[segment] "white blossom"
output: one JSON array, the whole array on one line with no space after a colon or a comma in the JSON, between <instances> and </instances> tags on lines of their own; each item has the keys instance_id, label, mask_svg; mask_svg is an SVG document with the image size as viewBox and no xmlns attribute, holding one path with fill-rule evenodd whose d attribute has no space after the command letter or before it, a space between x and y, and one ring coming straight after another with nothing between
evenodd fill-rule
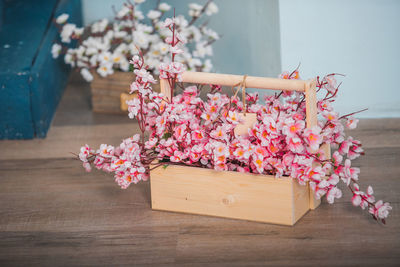
<instances>
[{"instance_id":1,"label":"white blossom","mask_svg":"<svg viewBox=\"0 0 400 267\"><path fill-rule=\"evenodd\" d=\"M135 55L139 53L139 51L134 43L131 43L128 47L129 51L131 55Z\"/></svg>"},{"instance_id":2,"label":"white blossom","mask_svg":"<svg viewBox=\"0 0 400 267\"><path fill-rule=\"evenodd\" d=\"M62 49L61 45L60 45L56 43L54 43L51 50L52 56L54 59L58 58L59 55Z\"/></svg>"},{"instance_id":3,"label":"white blossom","mask_svg":"<svg viewBox=\"0 0 400 267\"><path fill-rule=\"evenodd\" d=\"M160 11L154 10L150 10L147 15L148 18L152 20L158 19L162 14Z\"/></svg>"},{"instance_id":4,"label":"white blossom","mask_svg":"<svg viewBox=\"0 0 400 267\"><path fill-rule=\"evenodd\" d=\"M106 63L101 64L99 68L97 69L97 73L98 72L100 76L105 77L111 74L113 74L112 62L108 62Z\"/></svg>"},{"instance_id":5,"label":"white blossom","mask_svg":"<svg viewBox=\"0 0 400 267\"><path fill-rule=\"evenodd\" d=\"M80 73L82 76L86 81L91 82L93 79L93 77L89 70L85 68L82 68L80 72Z\"/></svg>"},{"instance_id":6,"label":"white blossom","mask_svg":"<svg viewBox=\"0 0 400 267\"><path fill-rule=\"evenodd\" d=\"M76 63L76 66L79 68L85 68L89 67L88 63L87 63L88 61L86 57L81 58L83 59L78 59Z\"/></svg>"},{"instance_id":7,"label":"white blossom","mask_svg":"<svg viewBox=\"0 0 400 267\"><path fill-rule=\"evenodd\" d=\"M195 26L191 25L190 27L186 28L186 29L181 31L182 34L186 34L186 36L188 36L192 35L195 42L200 42L203 36L201 31Z\"/></svg>"},{"instance_id":8,"label":"white blossom","mask_svg":"<svg viewBox=\"0 0 400 267\"><path fill-rule=\"evenodd\" d=\"M128 45L127 47L126 43L121 43L115 50L114 52L124 54L122 53L126 53L128 50Z\"/></svg>"},{"instance_id":9,"label":"white blossom","mask_svg":"<svg viewBox=\"0 0 400 267\"><path fill-rule=\"evenodd\" d=\"M193 53L193 55L197 57L204 58L206 56L212 56L212 48L211 46L206 44L206 42L196 43L196 49Z\"/></svg>"},{"instance_id":10,"label":"white blossom","mask_svg":"<svg viewBox=\"0 0 400 267\"><path fill-rule=\"evenodd\" d=\"M65 55L64 58L65 63L66 63L70 65L72 66L70 67L75 67L75 63L73 59L72 52L71 54L71 49L69 49Z\"/></svg>"},{"instance_id":11,"label":"white blossom","mask_svg":"<svg viewBox=\"0 0 400 267\"><path fill-rule=\"evenodd\" d=\"M197 67L201 66L202 64L201 60L198 58L191 58L189 59L188 60L188 65L189 65L191 69L195 69Z\"/></svg>"},{"instance_id":12,"label":"white blossom","mask_svg":"<svg viewBox=\"0 0 400 267\"><path fill-rule=\"evenodd\" d=\"M135 10L135 17L137 20L141 20L145 18L144 17L143 13L139 10Z\"/></svg>"},{"instance_id":13,"label":"white blossom","mask_svg":"<svg viewBox=\"0 0 400 267\"><path fill-rule=\"evenodd\" d=\"M109 22L108 19L103 19L95 23L91 26L91 29L92 33L99 33L104 32Z\"/></svg>"},{"instance_id":14,"label":"white blossom","mask_svg":"<svg viewBox=\"0 0 400 267\"><path fill-rule=\"evenodd\" d=\"M217 34L214 30L207 28L203 28L202 32L207 36L212 39L216 40L220 39L219 38L218 32Z\"/></svg>"},{"instance_id":15,"label":"white blossom","mask_svg":"<svg viewBox=\"0 0 400 267\"><path fill-rule=\"evenodd\" d=\"M68 20L69 16L68 14L64 13L60 15L56 18L56 23L59 24L63 24Z\"/></svg>"},{"instance_id":16,"label":"white blossom","mask_svg":"<svg viewBox=\"0 0 400 267\"><path fill-rule=\"evenodd\" d=\"M114 33L114 37L120 39L121 39L127 36L128 33L125 31L115 31Z\"/></svg>"},{"instance_id":17,"label":"white blossom","mask_svg":"<svg viewBox=\"0 0 400 267\"><path fill-rule=\"evenodd\" d=\"M129 15L127 14L131 11L130 10L127 6L123 5L121 9L118 11L117 16L117 17L121 19L127 15Z\"/></svg>"},{"instance_id":18,"label":"white blossom","mask_svg":"<svg viewBox=\"0 0 400 267\"><path fill-rule=\"evenodd\" d=\"M71 41L71 37L74 32L76 26L77 25L68 23L64 25L61 32L61 38L62 42L66 43L70 43Z\"/></svg>"},{"instance_id":19,"label":"white blossom","mask_svg":"<svg viewBox=\"0 0 400 267\"><path fill-rule=\"evenodd\" d=\"M110 63L112 60L112 54L108 51L104 51L106 52L102 52L99 56L99 59L102 64Z\"/></svg>"},{"instance_id":20,"label":"white blossom","mask_svg":"<svg viewBox=\"0 0 400 267\"><path fill-rule=\"evenodd\" d=\"M204 63L202 71L203 70L205 72L209 72L211 71L213 67L212 63L210 59L206 59Z\"/></svg>"},{"instance_id":21,"label":"white blossom","mask_svg":"<svg viewBox=\"0 0 400 267\"><path fill-rule=\"evenodd\" d=\"M135 44L139 46L139 47L143 49L147 49L149 44L149 40L148 35L140 31L135 31L133 34L133 40Z\"/></svg>"},{"instance_id":22,"label":"white blossom","mask_svg":"<svg viewBox=\"0 0 400 267\"><path fill-rule=\"evenodd\" d=\"M202 6L196 3L193 3L189 4L189 12L188 10L189 16L193 17L197 17L200 16L202 8L203 8Z\"/></svg>"},{"instance_id":23,"label":"white blossom","mask_svg":"<svg viewBox=\"0 0 400 267\"><path fill-rule=\"evenodd\" d=\"M214 14L218 13L219 9L217 5L213 2L210 2L206 9L205 14L206 12L206 15L210 16Z\"/></svg>"},{"instance_id":24,"label":"white blossom","mask_svg":"<svg viewBox=\"0 0 400 267\"><path fill-rule=\"evenodd\" d=\"M160 42L156 47L157 50L161 52L160 53L161 55L165 55L169 53L168 52L169 46L163 42Z\"/></svg>"},{"instance_id":25,"label":"white blossom","mask_svg":"<svg viewBox=\"0 0 400 267\"><path fill-rule=\"evenodd\" d=\"M125 59L127 58L122 58L119 64L120 69L125 72L129 71L130 64L129 64L128 60Z\"/></svg>"},{"instance_id":26,"label":"white blossom","mask_svg":"<svg viewBox=\"0 0 400 267\"><path fill-rule=\"evenodd\" d=\"M175 21L176 25L180 27L181 29L189 26L187 25L189 24L185 17L182 15L178 15L177 17L176 15Z\"/></svg>"},{"instance_id":27,"label":"white blossom","mask_svg":"<svg viewBox=\"0 0 400 267\"><path fill-rule=\"evenodd\" d=\"M90 65L92 66L96 66L99 61L98 60L98 55L96 54L92 56L91 56L89 60Z\"/></svg>"},{"instance_id":28,"label":"white blossom","mask_svg":"<svg viewBox=\"0 0 400 267\"><path fill-rule=\"evenodd\" d=\"M83 34L84 30L84 28L75 28L73 33L77 36L79 36Z\"/></svg>"},{"instance_id":29,"label":"white blossom","mask_svg":"<svg viewBox=\"0 0 400 267\"><path fill-rule=\"evenodd\" d=\"M115 64L120 64L121 62L124 58L125 57L121 54L117 52L113 52L115 53L110 57L112 58L112 62Z\"/></svg>"},{"instance_id":30,"label":"white blossom","mask_svg":"<svg viewBox=\"0 0 400 267\"><path fill-rule=\"evenodd\" d=\"M159 7L158 7L160 11L165 12L170 10L171 8L171 6L169 4L165 3L160 3Z\"/></svg>"},{"instance_id":31,"label":"white blossom","mask_svg":"<svg viewBox=\"0 0 400 267\"><path fill-rule=\"evenodd\" d=\"M90 56L91 55L97 54L99 50L95 47L88 47L86 50L86 54Z\"/></svg>"}]
</instances>

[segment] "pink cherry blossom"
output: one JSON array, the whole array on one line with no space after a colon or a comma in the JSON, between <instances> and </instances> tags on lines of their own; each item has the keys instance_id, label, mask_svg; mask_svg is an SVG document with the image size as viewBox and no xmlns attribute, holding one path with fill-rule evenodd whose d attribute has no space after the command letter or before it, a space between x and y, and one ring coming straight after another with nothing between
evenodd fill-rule
<instances>
[{"instance_id":1,"label":"pink cherry blossom","mask_svg":"<svg viewBox=\"0 0 400 267\"><path fill-rule=\"evenodd\" d=\"M334 166L337 166L341 164L343 159L343 156L337 151L336 151L332 154L332 158L333 160Z\"/></svg>"},{"instance_id":2,"label":"pink cherry blossom","mask_svg":"<svg viewBox=\"0 0 400 267\"><path fill-rule=\"evenodd\" d=\"M332 187L327 193L327 199L328 203L332 204L333 202L334 204L334 199L337 198L341 198L342 196L342 191L336 187Z\"/></svg>"},{"instance_id":3,"label":"pink cherry blossom","mask_svg":"<svg viewBox=\"0 0 400 267\"><path fill-rule=\"evenodd\" d=\"M89 158L90 154L94 152L87 144L85 146L81 147L79 155L79 159L83 162L87 162L88 160L88 156ZM85 168L87 169L86 166Z\"/></svg>"},{"instance_id":4,"label":"pink cherry blossom","mask_svg":"<svg viewBox=\"0 0 400 267\"><path fill-rule=\"evenodd\" d=\"M112 157L114 153L114 147L110 145L105 144L101 144L98 152L96 153L98 153L103 157Z\"/></svg>"},{"instance_id":5,"label":"pink cherry blossom","mask_svg":"<svg viewBox=\"0 0 400 267\"><path fill-rule=\"evenodd\" d=\"M337 82L334 75L326 75L324 79L326 83L325 87L329 93L330 92L332 95L335 92L336 88L336 84Z\"/></svg>"},{"instance_id":6,"label":"pink cherry blossom","mask_svg":"<svg viewBox=\"0 0 400 267\"><path fill-rule=\"evenodd\" d=\"M344 167L343 167L341 172L342 176L342 178L347 185L349 185L352 179L353 180L358 180L358 174L360 173L360 169L355 167L352 168L351 165L351 161L348 159L346 159L345 162Z\"/></svg>"},{"instance_id":7,"label":"pink cherry blossom","mask_svg":"<svg viewBox=\"0 0 400 267\"><path fill-rule=\"evenodd\" d=\"M283 133L288 136L296 136L296 134L302 131L305 127L305 122L302 120L295 120L291 118L290 118L285 121L285 125L282 130Z\"/></svg>"},{"instance_id":8,"label":"pink cherry blossom","mask_svg":"<svg viewBox=\"0 0 400 267\"><path fill-rule=\"evenodd\" d=\"M231 129L228 128L230 127L223 125L225 126L219 126L214 130L210 133L210 136L215 139L222 140L226 140L228 137L228 133Z\"/></svg>"},{"instance_id":9,"label":"pink cherry blossom","mask_svg":"<svg viewBox=\"0 0 400 267\"><path fill-rule=\"evenodd\" d=\"M252 162L256 168L257 172L259 173L263 173L264 171L265 162L264 161L262 157L254 157Z\"/></svg>"},{"instance_id":10,"label":"pink cherry blossom","mask_svg":"<svg viewBox=\"0 0 400 267\"><path fill-rule=\"evenodd\" d=\"M337 112L331 111L326 111L322 112L322 114L324 117L325 118L329 121L334 121L338 120L338 116L339 117Z\"/></svg>"},{"instance_id":11,"label":"pink cherry blossom","mask_svg":"<svg viewBox=\"0 0 400 267\"><path fill-rule=\"evenodd\" d=\"M145 69L139 69L141 70L135 69L134 71L135 75L139 77L141 80L141 81L145 82L156 83L156 81L150 73Z\"/></svg>"},{"instance_id":12,"label":"pink cherry blossom","mask_svg":"<svg viewBox=\"0 0 400 267\"><path fill-rule=\"evenodd\" d=\"M233 111L229 111L227 118L227 122L228 121L233 124L239 124L241 120L240 119L238 113Z\"/></svg>"},{"instance_id":13,"label":"pink cherry blossom","mask_svg":"<svg viewBox=\"0 0 400 267\"><path fill-rule=\"evenodd\" d=\"M355 129L356 128L359 121L360 120L353 118L355 117L349 117L346 122L346 124L347 128L351 129Z\"/></svg>"},{"instance_id":14,"label":"pink cherry blossom","mask_svg":"<svg viewBox=\"0 0 400 267\"><path fill-rule=\"evenodd\" d=\"M83 166L87 172L90 172L91 170L91 166L89 162L83 162Z\"/></svg>"},{"instance_id":15,"label":"pink cherry blossom","mask_svg":"<svg viewBox=\"0 0 400 267\"><path fill-rule=\"evenodd\" d=\"M351 143L350 142L346 140L347 141L344 141L340 144L338 152L342 155L346 155L348 153L350 146Z\"/></svg>"},{"instance_id":16,"label":"pink cherry blossom","mask_svg":"<svg viewBox=\"0 0 400 267\"><path fill-rule=\"evenodd\" d=\"M297 136L293 136L295 137L288 137L287 140L287 146L289 150L295 153L302 153L304 150L304 146L302 140Z\"/></svg>"},{"instance_id":17,"label":"pink cherry blossom","mask_svg":"<svg viewBox=\"0 0 400 267\"><path fill-rule=\"evenodd\" d=\"M318 150L318 149L322 142L322 136L320 135L321 131L321 129L319 126L315 126L311 129L306 129L304 132L305 137L307 142L312 150Z\"/></svg>"},{"instance_id":18,"label":"pink cherry blossom","mask_svg":"<svg viewBox=\"0 0 400 267\"><path fill-rule=\"evenodd\" d=\"M370 213L374 215L377 218L384 219L388 217L390 209L391 211L392 209L392 208L388 202L383 203L383 202L384 201L380 200L375 203L375 206L370 208Z\"/></svg>"},{"instance_id":19,"label":"pink cherry blossom","mask_svg":"<svg viewBox=\"0 0 400 267\"><path fill-rule=\"evenodd\" d=\"M186 158L184 153L178 150L175 150L173 156L170 157L171 162L180 162L184 159Z\"/></svg>"}]
</instances>

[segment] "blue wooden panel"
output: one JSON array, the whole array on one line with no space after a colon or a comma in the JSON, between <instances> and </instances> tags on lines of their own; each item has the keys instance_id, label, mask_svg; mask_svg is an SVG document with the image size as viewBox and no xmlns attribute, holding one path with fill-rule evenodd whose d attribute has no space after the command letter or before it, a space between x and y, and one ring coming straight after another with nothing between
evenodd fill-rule
<instances>
[{"instance_id":1,"label":"blue wooden panel","mask_svg":"<svg viewBox=\"0 0 400 267\"><path fill-rule=\"evenodd\" d=\"M1 63L6 69L1 68L1 73L7 72L24 71L30 70L33 61L43 38L47 30L54 11L57 5L58 0L43 0L35 1L13 0L4 0L4 11L3 26L0 35L0 55ZM6 44L8 48L3 48Z\"/></svg>"},{"instance_id":2,"label":"blue wooden panel","mask_svg":"<svg viewBox=\"0 0 400 267\"><path fill-rule=\"evenodd\" d=\"M61 55L56 61L52 58L50 53L52 44L58 39L58 32L55 26L51 25L47 32L32 68L32 87L31 85L33 119L35 127L35 133L36 137L45 137L49 127L57 106L62 95L67 81L70 69L63 61L63 57ZM55 13L55 17L63 13L71 14L69 20L79 25L82 25L81 4L79 0L69 1L65 0L60 2Z\"/></svg>"},{"instance_id":3,"label":"blue wooden panel","mask_svg":"<svg viewBox=\"0 0 400 267\"><path fill-rule=\"evenodd\" d=\"M3 14L4 10L3 6L4 8L3 0L0 0L0 30L1 30L3 22Z\"/></svg>"},{"instance_id":4,"label":"blue wooden panel","mask_svg":"<svg viewBox=\"0 0 400 267\"><path fill-rule=\"evenodd\" d=\"M29 72L24 72L22 71L17 73L11 73L7 75L2 75L0 78L0 139L11 139L34 138L34 125L31 116L31 108L30 89L29 84L30 76Z\"/></svg>"},{"instance_id":5,"label":"blue wooden panel","mask_svg":"<svg viewBox=\"0 0 400 267\"><path fill-rule=\"evenodd\" d=\"M81 26L81 5L79 0L43 0L37 1L9 0L4 2L4 11L3 26L0 31L0 139L24 139L36 137L45 137L50 124L68 78L69 70L62 61L62 57L54 61L50 54L52 43L57 39L58 33L52 21L56 16L62 13L68 13L72 16L69 20Z\"/></svg>"}]
</instances>

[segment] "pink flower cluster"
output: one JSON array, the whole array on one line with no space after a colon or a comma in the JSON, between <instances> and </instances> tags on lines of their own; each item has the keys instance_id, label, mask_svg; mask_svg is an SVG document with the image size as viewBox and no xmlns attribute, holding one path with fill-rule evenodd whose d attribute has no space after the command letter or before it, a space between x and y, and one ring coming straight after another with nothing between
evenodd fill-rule
<instances>
[{"instance_id":1,"label":"pink flower cluster","mask_svg":"<svg viewBox=\"0 0 400 267\"><path fill-rule=\"evenodd\" d=\"M136 81L131 84L131 92L137 92L138 98L129 101L129 118L137 118L142 134L124 140L117 148L102 144L97 152L86 146L82 147L79 156L88 171L91 163L99 169L115 173L115 179L122 188L126 188L132 183L149 179L150 164L159 161L152 168L168 164L181 164L224 171L235 171L271 175L276 177L289 176L296 180L302 185L310 184L318 198L325 196L329 203L342 196L342 191L337 187L340 180L353 192L352 204L363 209L367 208L374 218L383 222L391 209L389 203L375 202L372 189L369 185L367 193L360 191L358 183L359 169L351 166L351 161L363 154L360 142L345 136L343 122L350 128L356 128L357 120L347 115L339 117L338 113L334 111L331 104L335 99L338 89L334 73L317 80L317 91L324 96L318 103L318 112L324 119L311 129L306 128L305 121L306 112L304 92L285 92L265 97L265 105L258 104L258 97L256 93L246 95L246 106L236 95L231 97L220 92L220 87L214 85L206 100L200 99L200 89L195 86L186 87L182 93L167 99L164 95L152 91L151 85L155 80L146 69L142 57L134 57L131 62L135 66ZM160 78L168 79L173 89L183 70L173 62L161 65ZM244 120L243 111L257 114L257 121L247 134L237 135L233 129ZM172 38L166 40L173 47L179 43L179 35L175 33L174 21L166 20L166 27L172 31ZM323 144L328 144L337 149L331 157L324 154ZM299 74L297 70L291 73L284 73L281 77L287 79L299 79ZM149 134L148 140L144 139L144 132ZM173 55L176 50L171 49Z\"/></svg>"}]
</instances>

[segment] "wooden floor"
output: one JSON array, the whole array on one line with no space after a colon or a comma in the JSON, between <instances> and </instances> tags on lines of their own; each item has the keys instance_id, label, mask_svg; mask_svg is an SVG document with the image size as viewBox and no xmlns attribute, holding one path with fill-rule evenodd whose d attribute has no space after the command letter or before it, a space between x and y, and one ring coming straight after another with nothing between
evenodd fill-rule
<instances>
[{"instance_id":1,"label":"wooden floor","mask_svg":"<svg viewBox=\"0 0 400 267\"><path fill-rule=\"evenodd\" d=\"M117 265L196 266L310 265L319 266L339 265L400 266L400 119L362 120L359 129L349 133L362 141L367 154L355 163L361 167L361 185L373 184L377 197L392 203L393 211L385 226L376 223L366 213L350 205L348 192L333 206L324 201L318 209L307 214L293 227L156 211L151 211L149 183L142 183L125 190L119 189L110 175L99 172L85 173L79 162L73 159L70 152L77 152L82 144L96 145L105 142L117 145L121 139L137 131L137 126L123 116L92 115L89 108L88 87L80 81L72 79L69 84L47 139L26 141L0 141L0 266L47 266L98 265L113 266Z\"/></svg>"}]
</instances>

